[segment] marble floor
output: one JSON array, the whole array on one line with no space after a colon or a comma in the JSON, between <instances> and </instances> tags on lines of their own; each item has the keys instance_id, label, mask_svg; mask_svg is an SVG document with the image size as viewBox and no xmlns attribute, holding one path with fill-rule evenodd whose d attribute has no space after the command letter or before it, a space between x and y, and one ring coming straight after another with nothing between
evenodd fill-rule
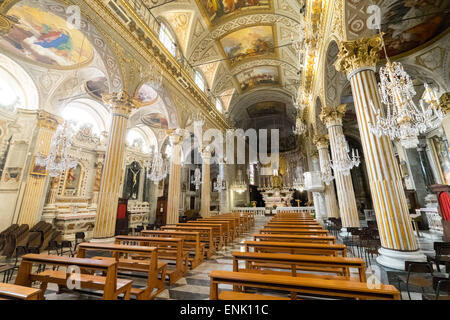
<instances>
[{"instance_id":1,"label":"marble floor","mask_svg":"<svg viewBox=\"0 0 450 320\"><path fill-rule=\"evenodd\" d=\"M263 227L268 218L262 217L256 219L255 224L251 230L243 234L232 243L193 270L189 270L185 277L170 286L166 283L166 289L155 298L157 300L207 300L209 297L209 273L213 270L221 270L232 271L233 268L232 251L239 251L244 249L243 242L246 240L252 240L252 234L258 231ZM56 293L57 287L49 285L48 289L45 296L47 300L75 300L84 299L93 300L100 299L101 295L88 294L83 292L72 292ZM367 262L367 265L377 266L379 271L376 275L380 278L381 283L394 285L398 288L397 275L406 273L401 271L389 269L378 265L375 258ZM419 240L421 249L426 253L433 252L432 246L434 241L422 236ZM128 278L133 279L133 287L144 287L146 279L140 278L130 273L130 275L121 275L121 278ZM412 300L422 300L421 290L417 288L412 288L411 295ZM403 299L409 299L405 288L402 286L401 290ZM231 290L231 286L221 284L220 289L227 290ZM350 250L349 255L358 256L355 250ZM279 295L279 293L265 291L264 294ZM351 270L356 274L357 270ZM351 251L355 251L354 255Z\"/></svg>"}]
</instances>

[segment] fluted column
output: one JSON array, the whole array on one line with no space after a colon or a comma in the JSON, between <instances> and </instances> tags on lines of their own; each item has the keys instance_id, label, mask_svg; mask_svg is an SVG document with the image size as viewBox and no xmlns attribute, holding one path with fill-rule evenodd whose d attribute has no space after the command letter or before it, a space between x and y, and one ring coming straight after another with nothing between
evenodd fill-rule
<instances>
[{"instance_id":1,"label":"fluted column","mask_svg":"<svg viewBox=\"0 0 450 320\"><path fill-rule=\"evenodd\" d=\"M398 164L394 156L392 143L385 135L379 138L370 132L369 123L375 123L375 115L370 105L371 101L376 109L381 108L375 73L375 67L378 60L378 54L381 49L381 39L378 35L368 38L363 38L353 41L339 43L340 50L335 66L338 71L346 72L351 84L354 101L370 186L381 242L380 256L376 259L382 265L397 269L405 269L404 261L424 261L425 257L420 251L413 230Z\"/></svg>"},{"instance_id":2,"label":"fluted column","mask_svg":"<svg viewBox=\"0 0 450 320\"><path fill-rule=\"evenodd\" d=\"M219 197L220 201L219 205L220 213L225 213L230 211L228 207L228 194L227 190L228 186L226 182L227 181L226 176L226 164L224 163L220 163L219 166L219 174L222 178L226 185L226 189L219 192Z\"/></svg>"},{"instance_id":3,"label":"fluted column","mask_svg":"<svg viewBox=\"0 0 450 320\"><path fill-rule=\"evenodd\" d=\"M123 92L106 94L102 97L111 110L112 116L110 130L108 137L108 141L100 187L98 203L94 229L94 238L97 239L114 237L115 232L118 202L121 183L121 175L123 171L125 148L125 141L129 116L134 108L138 107L138 102Z\"/></svg>"},{"instance_id":4,"label":"fluted column","mask_svg":"<svg viewBox=\"0 0 450 320\"><path fill-rule=\"evenodd\" d=\"M21 204L17 224L28 224L31 229L40 219L40 215L44 201L47 183L47 175L41 175L36 173L33 169L35 165L35 158L40 153L47 156L50 151L51 140L59 124L62 120L54 115L42 110L38 112L37 121L37 133L36 146L33 158L32 160L30 173L27 180L23 198Z\"/></svg>"},{"instance_id":5,"label":"fluted column","mask_svg":"<svg viewBox=\"0 0 450 320\"><path fill-rule=\"evenodd\" d=\"M183 139L181 135L174 133L170 137L170 141L172 145L172 159L170 176L169 181L168 200L167 217L167 221L166 219L168 225L175 224L179 222L179 209L180 205L181 183L181 158L182 148L181 143Z\"/></svg>"},{"instance_id":6,"label":"fluted column","mask_svg":"<svg viewBox=\"0 0 450 320\"><path fill-rule=\"evenodd\" d=\"M334 170L334 174L335 178L341 218L343 228L354 227L360 227L358 212L354 190L350 172L341 172L337 170ZM345 105L341 105L335 108L327 107L323 108L321 115L320 114L321 119L326 125L328 130L332 156L333 161L341 160L341 153L338 149L338 139L343 136L342 119L345 114Z\"/></svg>"},{"instance_id":7,"label":"fluted column","mask_svg":"<svg viewBox=\"0 0 450 320\"><path fill-rule=\"evenodd\" d=\"M335 189L334 185L334 181L332 181L327 185L325 182L325 193L324 191L325 204L327 212L327 218L339 218L340 216L339 209L336 197ZM325 171L327 166L329 166L330 162L328 148L329 144L329 140L328 135L324 135L320 136L315 136L314 141L318 150L321 172Z\"/></svg>"},{"instance_id":8,"label":"fluted column","mask_svg":"<svg viewBox=\"0 0 450 320\"><path fill-rule=\"evenodd\" d=\"M207 146L201 150L202 164L202 177L201 200L201 206L200 215L205 218L210 216L210 210L211 190L210 169L211 151Z\"/></svg>"}]
</instances>

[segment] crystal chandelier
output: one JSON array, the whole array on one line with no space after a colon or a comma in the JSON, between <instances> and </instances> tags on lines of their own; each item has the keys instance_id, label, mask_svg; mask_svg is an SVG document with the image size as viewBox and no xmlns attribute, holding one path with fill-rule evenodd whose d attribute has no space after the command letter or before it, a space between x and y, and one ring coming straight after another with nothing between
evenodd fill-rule
<instances>
[{"instance_id":1,"label":"crystal chandelier","mask_svg":"<svg viewBox=\"0 0 450 320\"><path fill-rule=\"evenodd\" d=\"M237 177L235 182L232 187L232 189L238 193L244 193L248 189L247 185L242 177L242 171L240 170L238 170Z\"/></svg>"},{"instance_id":2,"label":"crystal chandelier","mask_svg":"<svg viewBox=\"0 0 450 320\"><path fill-rule=\"evenodd\" d=\"M201 179L202 177L201 170L198 168L196 168L194 174L192 184L195 185L196 190L199 190L199 188L202 183Z\"/></svg>"},{"instance_id":3,"label":"crystal chandelier","mask_svg":"<svg viewBox=\"0 0 450 320\"><path fill-rule=\"evenodd\" d=\"M414 103L413 98L416 94L411 78L405 71L401 63L397 62L391 62L388 57L382 35L381 34L382 44L387 61L386 66L381 68L379 73L380 77L380 83L378 84L381 101L385 106L385 110L376 109L372 101L370 103L372 109L376 116L375 124L369 124L369 128L372 133L378 137L383 135L387 136L392 140L399 139L402 145L406 148L416 148L419 143L418 137L420 134L437 127L441 124L443 117L443 113L439 106L439 102L435 91L430 88L426 83L424 84L425 90L424 96L419 100L420 108Z\"/></svg>"},{"instance_id":4,"label":"crystal chandelier","mask_svg":"<svg viewBox=\"0 0 450 320\"><path fill-rule=\"evenodd\" d=\"M299 136L305 133L307 129L307 127L303 120L303 119L300 115L296 120L296 125L293 129L294 134Z\"/></svg>"},{"instance_id":5,"label":"crystal chandelier","mask_svg":"<svg viewBox=\"0 0 450 320\"><path fill-rule=\"evenodd\" d=\"M226 183L220 174L217 176L217 180L214 184L214 190L218 192L224 191L226 188Z\"/></svg>"},{"instance_id":6,"label":"crystal chandelier","mask_svg":"<svg viewBox=\"0 0 450 320\"><path fill-rule=\"evenodd\" d=\"M305 188L305 184L303 172L302 168L298 167L296 169L296 177L294 180L293 184L293 188L298 191L303 192Z\"/></svg>"},{"instance_id":7,"label":"crystal chandelier","mask_svg":"<svg viewBox=\"0 0 450 320\"><path fill-rule=\"evenodd\" d=\"M71 148L72 144L72 140L74 133L72 126L69 122L64 122L64 124L60 125L57 129L51 141L50 150L48 156L43 155L40 151L36 158L36 163L38 166L45 167L50 177L56 177L67 170L71 169L77 166L78 161L73 159L69 156L69 152Z\"/></svg>"},{"instance_id":8,"label":"crystal chandelier","mask_svg":"<svg viewBox=\"0 0 450 320\"><path fill-rule=\"evenodd\" d=\"M350 152L348 144L343 134L337 136L336 143L337 155L336 159L330 161L330 167L335 171L341 172L346 175L349 175L351 169L360 165L360 158L358 149L352 149L352 155L350 158L349 152Z\"/></svg>"},{"instance_id":9,"label":"crystal chandelier","mask_svg":"<svg viewBox=\"0 0 450 320\"><path fill-rule=\"evenodd\" d=\"M162 157L162 155L160 152L156 152L153 157L151 168L151 170L147 177L151 180L156 184L160 183L159 182L167 177L168 169L167 164Z\"/></svg>"}]
</instances>

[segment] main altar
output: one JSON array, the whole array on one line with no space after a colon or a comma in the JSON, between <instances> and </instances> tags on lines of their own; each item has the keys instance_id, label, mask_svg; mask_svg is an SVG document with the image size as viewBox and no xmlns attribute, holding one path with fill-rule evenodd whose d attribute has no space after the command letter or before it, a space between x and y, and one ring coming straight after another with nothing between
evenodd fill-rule
<instances>
[{"instance_id":1,"label":"main altar","mask_svg":"<svg viewBox=\"0 0 450 320\"><path fill-rule=\"evenodd\" d=\"M267 177L267 179L264 183L263 186L258 189L261 193L265 202L265 208L275 209L279 207L290 207L294 192L288 187L284 186L282 182L282 178L278 176Z\"/></svg>"}]
</instances>

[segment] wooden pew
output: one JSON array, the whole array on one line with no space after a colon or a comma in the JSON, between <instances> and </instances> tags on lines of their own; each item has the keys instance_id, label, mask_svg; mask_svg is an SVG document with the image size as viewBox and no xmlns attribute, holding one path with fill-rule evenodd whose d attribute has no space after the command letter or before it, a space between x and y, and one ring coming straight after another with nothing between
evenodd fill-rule
<instances>
[{"instance_id":1,"label":"wooden pew","mask_svg":"<svg viewBox=\"0 0 450 320\"><path fill-rule=\"evenodd\" d=\"M269 223L265 225L264 228L271 228L290 229L311 229L324 230L324 228L322 226L318 225L301 225L283 224L275 224Z\"/></svg>"},{"instance_id":2,"label":"wooden pew","mask_svg":"<svg viewBox=\"0 0 450 320\"><path fill-rule=\"evenodd\" d=\"M326 230L310 229L298 229L268 228L264 228L260 230L260 233L265 234L278 234L299 235L318 235L323 236L328 235L328 231Z\"/></svg>"},{"instance_id":3,"label":"wooden pew","mask_svg":"<svg viewBox=\"0 0 450 320\"><path fill-rule=\"evenodd\" d=\"M213 228L213 237L215 241L216 246L216 250L221 250L222 248L225 244L225 238L224 228L222 224L218 223L209 223L192 221L188 223L177 223L176 226L200 227L209 227Z\"/></svg>"},{"instance_id":4,"label":"wooden pew","mask_svg":"<svg viewBox=\"0 0 450 320\"><path fill-rule=\"evenodd\" d=\"M308 255L290 254L246 252L233 252L233 272L248 272L296 276L305 277L303 276L325 279L332 279L351 280L350 268L357 268L359 276L356 280L362 282L366 282L366 275L365 271L366 267L364 260L359 258L323 256ZM305 273L297 273L297 271L304 271L321 272L328 273L324 275ZM245 269L239 269L239 261L245 261ZM290 270L289 272L279 271L275 271L272 269L286 269ZM337 275L328 275L329 272Z\"/></svg>"},{"instance_id":5,"label":"wooden pew","mask_svg":"<svg viewBox=\"0 0 450 320\"><path fill-rule=\"evenodd\" d=\"M213 227L207 227L185 226L173 226L167 225L169 226L162 226L160 230L167 231L177 231L194 232L198 232L200 235L200 240L205 246L205 254L207 259L214 255L216 251L216 243L213 237Z\"/></svg>"},{"instance_id":6,"label":"wooden pew","mask_svg":"<svg viewBox=\"0 0 450 320\"><path fill-rule=\"evenodd\" d=\"M245 241L244 244L246 252L250 252L250 249L252 249L256 252L279 253L301 254L312 255L316 255L339 256L346 257L347 249L345 245L341 244L332 244L310 243L303 243L281 242L257 241Z\"/></svg>"},{"instance_id":7,"label":"wooden pew","mask_svg":"<svg viewBox=\"0 0 450 320\"><path fill-rule=\"evenodd\" d=\"M152 299L165 289L165 282L164 284L167 263L158 262L158 250L156 247L138 246L132 246L108 243L86 243L79 243L78 249L77 258L86 258L86 251L106 251L112 253L112 257L95 257L92 259L113 259L118 262L118 269L120 270L138 272L145 272L147 275L147 286L144 288L131 288L131 295L135 296L137 300L148 300ZM149 259L143 262L130 259L129 255L136 255L145 256ZM128 257L121 257L121 255L125 255ZM161 280L157 279L161 275Z\"/></svg>"},{"instance_id":8,"label":"wooden pew","mask_svg":"<svg viewBox=\"0 0 450 320\"><path fill-rule=\"evenodd\" d=\"M69 267L74 266L79 267L82 273L75 276L79 282L81 288L103 291L103 300L116 300L120 294L124 294L123 300L129 300L132 286L132 280L118 279L117 276L118 265L116 261L108 260L100 260L80 258L73 258L65 256L61 256L34 254L28 254L23 256L15 282L16 285L31 287L33 281L37 281L41 282L41 299L43 299L48 283L54 283L59 286L66 287L70 276L66 271L55 271L49 269L39 273L33 273L32 268L33 264L49 265L63 267ZM106 276L99 276L85 273L90 270L103 272Z\"/></svg>"},{"instance_id":9,"label":"wooden pew","mask_svg":"<svg viewBox=\"0 0 450 320\"><path fill-rule=\"evenodd\" d=\"M218 220L210 219L199 219L195 221L190 221L186 223L191 224L218 224L222 225L223 231L224 244L226 245L233 240L234 232L231 221Z\"/></svg>"},{"instance_id":10,"label":"wooden pew","mask_svg":"<svg viewBox=\"0 0 450 320\"><path fill-rule=\"evenodd\" d=\"M167 266L166 273L170 284L174 283L184 276L188 269L188 254L184 252L183 248L184 244L184 240L181 238L166 238L158 237L160 238L140 236L116 236L115 241L116 244L136 245L158 247L158 260L171 261ZM141 256L135 256L136 259L141 259Z\"/></svg>"},{"instance_id":11,"label":"wooden pew","mask_svg":"<svg viewBox=\"0 0 450 320\"><path fill-rule=\"evenodd\" d=\"M332 236L325 236L303 235L292 235L270 234L253 234L254 240L257 241L261 241L284 242L298 242L315 243L336 244L336 237Z\"/></svg>"},{"instance_id":12,"label":"wooden pew","mask_svg":"<svg viewBox=\"0 0 450 320\"><path fill-rule=\"evenodd\" d=\"M368 283L342 280L333 280L319 279L304 277L297 277L274 275L221 271L212 271L210 274L210 300L218 300L223 299L222 292L219 295L219 284L227 284L235 286L239 286L255 288L261 288L300 294L311 296L327 297L333 299L342 299L346 298L355 299L382 300L400 300L400 293L394 286L381 284L378 288L369 287ZM225 298L230 299L232 294L228 292ZM237 292L235 299L239 299L242 296Z\"/></svg>"},{"instance_id":13,"label":"wooden pew","mask_svg":"<svg viewBox=\"0 0 450 320\"><path fill-rule=\"evenodd\" d=\"M205 244L200 241L200 232L172 231L162 231L144 230L140 233L144 236L153 237L163 237L184 238L184 249L188 254L193 256L188 256L188 261L192 270L204 261Z\"/></svg>"},{"instance_id":14,"label":"wooden pew","mask_svg":"<svg viewBox=\"0 0 450 320\"><path fill-rule=\"evenodd\" d=\"M213 216L206 218L202 218L198 220L220 220L231 221L232 223L232 227L234 234L234 238L238 237L238 235L245 231L245 226L240 216L234 216L226 214L220 214L222 215Z\"/></svg>"},{"instance_id":15,"label":"wooden pew","mask_svg":"<svg viewBox=\"0 0 450 320\"><path fill-rule=\"evenodd\" d=\"M321 224L316 221L299 221L281 220L276 220L274 221L273 220L266 222L269 224L285 224L302 225L319 225Z\"/></svg>"},{"instance_id":16,"label":"wooden pew","mask_svg":"<svg viewBox=\"0 0 450 320\"><path fill-rule=\"evenodd\" d=\"M39 289L22 286L6 283L0 283L0 300L39 300L42 295L41 290Z\"/></svg>"}]
</instances>

